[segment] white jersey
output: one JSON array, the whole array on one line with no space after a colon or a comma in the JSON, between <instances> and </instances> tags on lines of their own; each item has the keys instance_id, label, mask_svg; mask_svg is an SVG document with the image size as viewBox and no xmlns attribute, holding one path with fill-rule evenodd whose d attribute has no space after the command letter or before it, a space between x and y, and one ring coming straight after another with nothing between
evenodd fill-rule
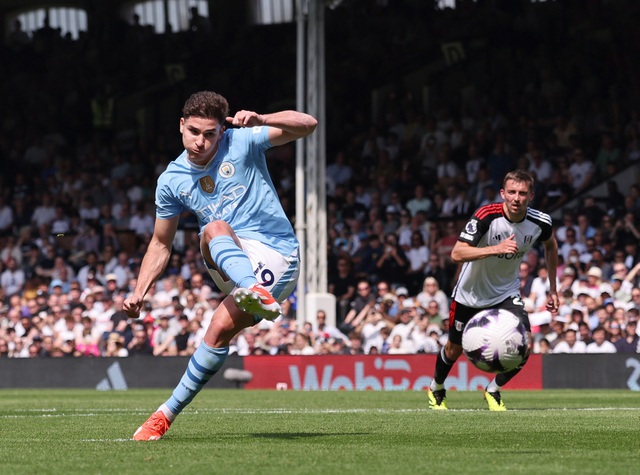
<instances>
[{"instance_id":1,"label":"white jersey","mask_svg":"<svg viewBox=\"0 0 640 475\"><path fill-rule=\"evenodd\" d=\"M529 208L525 218L520 222L512 222L504 215L502 203L494 203L480 207L468 221L458 239L475 247L484 247L496 244L514 234L518 249L516 253L498 255L464 263L452 295L453 300L471 308L486 308L497 304L511 297L520 296L519 268L523 257L538 239L545 241L552 237L552 219L548 214Z\"/></svg>"}]
</instances>

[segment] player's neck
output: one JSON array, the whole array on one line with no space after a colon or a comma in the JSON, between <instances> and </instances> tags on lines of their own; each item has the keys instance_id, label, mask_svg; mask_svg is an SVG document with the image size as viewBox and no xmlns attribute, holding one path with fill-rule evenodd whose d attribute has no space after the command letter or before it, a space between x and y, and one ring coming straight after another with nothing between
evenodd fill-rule
<instances>
[{"instance_id":1,"label":"player's neck","mask_svg":"<svg viewBox=\"0 0 640 475\"><path fill-rule=\"evenodd\" d=\"M517 223L522 221L525 219L527 212L528 208L524 208L524 210L520 213L515 214L510 212L507 206L503 204L503 211L506 218L511 222Z\"/></svg>"}]
</instances>

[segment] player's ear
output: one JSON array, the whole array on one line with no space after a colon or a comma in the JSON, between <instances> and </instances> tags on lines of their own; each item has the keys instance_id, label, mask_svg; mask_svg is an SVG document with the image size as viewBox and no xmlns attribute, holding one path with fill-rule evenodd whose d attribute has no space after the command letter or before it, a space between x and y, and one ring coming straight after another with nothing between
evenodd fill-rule
<instances>
[{"instance_id":1,"label":"player's ear","mask_svg":"<svg viewBox=\"0 0 640 475\"><path fill-rule=\"evenodd\" d=\"M185 120L184 117L181 117L180 119L179 126L179 130L181 134L183 133L184 129Z\"/></svg>"}]
</instances>

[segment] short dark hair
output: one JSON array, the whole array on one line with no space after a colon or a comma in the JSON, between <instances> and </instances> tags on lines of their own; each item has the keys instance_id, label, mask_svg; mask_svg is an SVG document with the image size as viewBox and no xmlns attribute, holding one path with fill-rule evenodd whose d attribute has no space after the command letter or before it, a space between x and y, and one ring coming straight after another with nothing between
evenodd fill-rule
<instances>
[{"instance_id":1,"label":"short dark hair","mask_svg":"<svg viewBox=\"0 0 640 475\"><path fill-rule=\"evenodd\" d=\"M508 181L510 180L521 183L519 182L527 183L529 186L529 191L533 191L535 181L532 174L525 170L515 170L506 174L506 175L503 181L503 189Z\"/></svg>"},{"instance_id":2,"label":"short dark hair","mask_svg":"<svg viewBox=\"0 0 640 475\"><path fill-rule=\"evenodd\" d=\"M211 91L201 91L193 94L188 98L183 107L182 112L185 119L192 116L213 119L217 119L220 124L224 124L229 113L229 105L227 101L223 96Z\"/></svg>"}]
</instances>

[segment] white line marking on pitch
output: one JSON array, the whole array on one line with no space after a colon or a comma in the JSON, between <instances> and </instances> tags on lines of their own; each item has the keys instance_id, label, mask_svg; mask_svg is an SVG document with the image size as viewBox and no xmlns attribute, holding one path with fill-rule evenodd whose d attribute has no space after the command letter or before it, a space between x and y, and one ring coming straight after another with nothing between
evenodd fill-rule
<instances>
[{"instance_id":1,"label":"white line marking on pitch","mask_svg":"<svg viewBox=\"0 0 640 475\"><path fill-rule=\"evenodd\" d=\"M364 414L368 413L389 414L416 413L427 413L432 412L430 408L400 409L386 409L382 408L372 409L355 408L351 409L300 409L282 408L262 409L240 408L206 408L183 411L184 415L193 414L290 414ZM47 418L70 417L95 417L106 414L119 415L145 415L149 414L149 409L133 409L129 410L115 409L99 409L95 408L70 410L61 410L46 408L40 409L16 410L17 414L10 414L0 415L0 419L10 419L34 417ZM625 407L619 408L611 407L593 408L551 408L529 409L511 409L506 412L551 411L640 411L640 407ZM447 412L487 412L484 408L480 409L451 409Z\"/></svg>"}]
</instances>

